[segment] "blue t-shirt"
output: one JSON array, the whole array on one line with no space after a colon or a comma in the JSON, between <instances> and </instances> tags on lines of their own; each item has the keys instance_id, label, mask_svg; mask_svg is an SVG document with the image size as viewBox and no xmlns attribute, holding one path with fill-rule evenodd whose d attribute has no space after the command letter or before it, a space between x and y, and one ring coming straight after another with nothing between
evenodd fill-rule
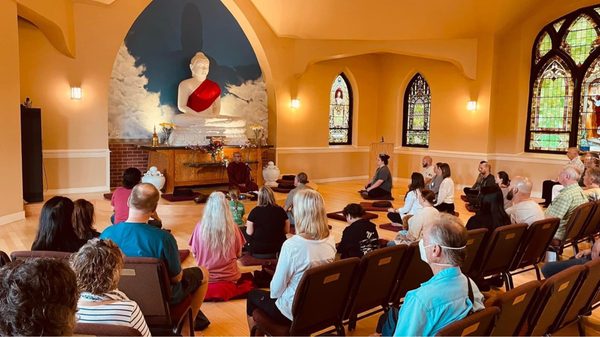
<instances>
[{"instance_id":1,"label":"blue t-shirt","mask_svg":"<svg viewBox=\"0 0 600 337\"><path fill-rule=\"evenodd\" d=\"M169 276L173 277L177 275L182 271L177 244L173 235L166 231L144 223L134 223L122 222L105 229L100 236L101 239L109 239L115 242L122 251L125 256L132 257L151 257L160 259L165 262ZM183 294L181 282L172 285L172 303L179 303L183 298Z\"/></svg>"}]
</instances>

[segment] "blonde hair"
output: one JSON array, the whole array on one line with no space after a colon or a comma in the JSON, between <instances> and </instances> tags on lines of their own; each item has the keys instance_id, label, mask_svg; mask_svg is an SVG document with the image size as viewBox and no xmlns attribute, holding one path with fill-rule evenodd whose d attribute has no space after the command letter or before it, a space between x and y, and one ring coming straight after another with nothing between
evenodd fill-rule
<instances>
[{"instance_id":1,"label":"blonde hair","mask_svg":"<svg viewBox=\"0 0 600 337\"><path fill-rule=\"evenodd\" d=\"M201 221L200 226L199 238L204 245L208 246L210 251L221 256L225 256L235 244L237 227L234 222L232 215L225 196L222 192L212 192L208 198Z\"/></svg>"},{"instance_id":2,"label":"blonde hair","mask_svg":"<svg viewBox=\"0 0 600 337\"><path fill-rule=\"evenodd\" d=\"M269 186L264 185L259 189L258 193L258 197L257 206L264 206L273 205L273 206L277 205L275 199L274 194L272 190Z\"/></svg>"},{"instance_id":3,"label":"blonde hair","mask_svg":"<svg viewBox=\"0 0 600 337\"><path fill-rule=\"evenodd\" d=\"M304 189L297 192L293 199L293 214L295 221L296 234L302 234L305 238L313 240L320 240L329 237L330 234L324 205L324 201L321 195L317 192L311 189Z\"/></svg>"}]
</instances>

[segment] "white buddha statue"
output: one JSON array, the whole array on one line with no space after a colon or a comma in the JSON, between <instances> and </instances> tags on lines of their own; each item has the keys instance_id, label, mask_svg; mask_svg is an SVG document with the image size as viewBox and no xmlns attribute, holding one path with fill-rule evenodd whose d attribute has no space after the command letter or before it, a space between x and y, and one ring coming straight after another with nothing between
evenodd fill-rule
<instances>
[{"instance_id":1,"label":"white buddha statue","mask_svg":"<svg viewBox=\"0 0 600 337\"><path fill-rule=\"evenodd\" d=\"M170 145L204 145L208 143L207 136L225 136L227 145L240 145L246 143L246 120L230 116L224 116L220 114L220 100L221 90L217 83L207 79L209 68L209 59L201 52L197 52L190 62L190 69L193 77L185 80L179 84L177 105L182 114L174 115L173 122L176 126L170 137Z\"/></svg>"}]
</instances>

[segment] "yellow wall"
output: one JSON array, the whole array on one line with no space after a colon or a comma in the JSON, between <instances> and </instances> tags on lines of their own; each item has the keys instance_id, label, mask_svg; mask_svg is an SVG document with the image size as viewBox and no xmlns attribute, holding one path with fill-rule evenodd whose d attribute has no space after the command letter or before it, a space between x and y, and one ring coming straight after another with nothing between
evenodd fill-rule
<instances>
[{"instance_id":1,"label":"yellow wall","mask_svg":"<svg viewBox=\"0 0 600 337\"><path fill-rule=\"evenodd\" d=\"M18 48L17 11L16 3L11 0L0 0L0 30L1 34L0 43L0 66L0 111L2 111L2 130L0 134L0 152L2 156L2 165L0 171L0 186L2 186L2 197L0 197L0 223L17 220L23 218L22 191L20 134L19 87L19 74L18 67L19 61Z\"/></svg>"}]
</instances>

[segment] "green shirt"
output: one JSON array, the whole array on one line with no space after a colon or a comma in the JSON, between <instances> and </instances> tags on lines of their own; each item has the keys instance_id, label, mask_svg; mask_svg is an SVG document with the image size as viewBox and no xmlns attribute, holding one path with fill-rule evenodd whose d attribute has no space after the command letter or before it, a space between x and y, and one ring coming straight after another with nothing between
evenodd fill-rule
<instances>
[{"instance_id":1,"label":"green shirt","mask_svg":"<svg viewBox=\"0 0 600 337\"><path fill-rule=\"evenodd\" d=\"M566 233L566 225L571 215L576 208L582 204L588 202L587 198L584 194L582 189L576 182L562 189L560 192L547 209L545 213L546 217L556 217L560 219L559 228L555 234L554 239L563 240Z\"/></svg>"},{"instance_id":2,"label":"green shirt","mask_svg":"<svg viewBox=\"0 0 600 337\"><path fill-rule=\"evenodd\" d=\"M245 209L243 204L241 202L234 200L230 200L229 204L230 208L233 218L234 222L239 226L243 226L244 224L243 217L245 213Z\"/></svg>"}]
</instances>

